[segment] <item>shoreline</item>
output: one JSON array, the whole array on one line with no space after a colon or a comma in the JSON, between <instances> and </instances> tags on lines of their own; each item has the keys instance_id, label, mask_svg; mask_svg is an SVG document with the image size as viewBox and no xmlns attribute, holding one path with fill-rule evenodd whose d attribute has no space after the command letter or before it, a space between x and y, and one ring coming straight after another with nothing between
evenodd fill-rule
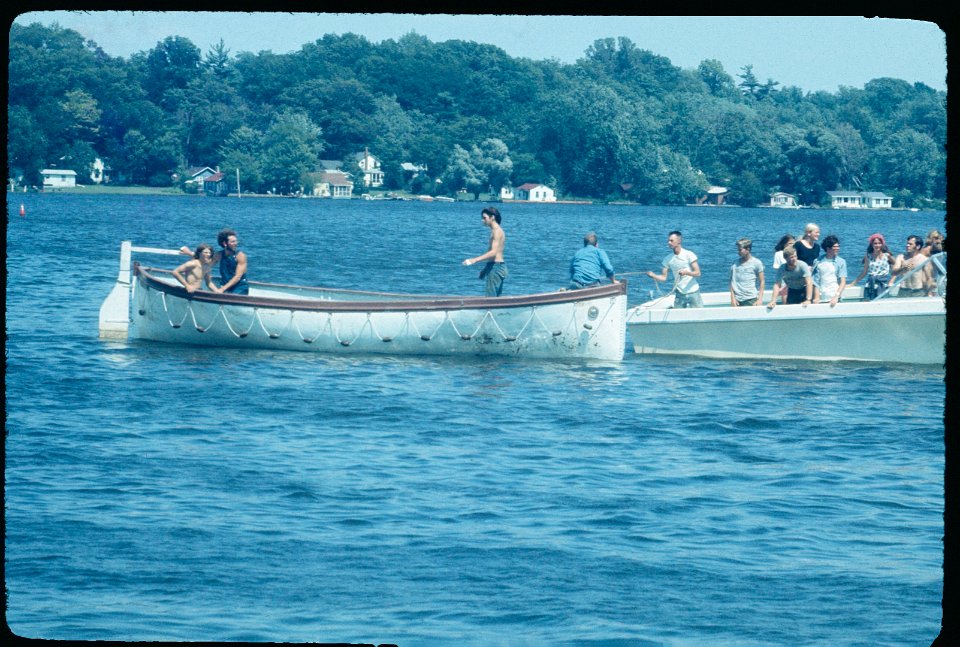
<instances>
[{"instance_id":1,"label":"shoreline","mask_svg":"<svg viewBox=\"0 0 960 647\"><path fill-rule=\"evenodd\" d=\"M45 190L12 190L7 186L7 195L34 194L109 195L128 195L133 196L154 195L189 198L268 199L301 199L347 201L410 201L430 203L437 202L444 204L452 202L539 205L559 204L576 205L605 205L616 206L659 207L726 208L730 207L793 210L809 210L866 213L874 213L896 211L945 211L945 206L937 207L895 207L879 209L839 209L809 205L793 207L779 207L763 204L752 207L728 204L719 205L713 204L656 205L620 200L609 201L582 199L560 199L548 202L521 200L505 200L491 198L487 200L444 200L432 195L430 200L417 195L390 197L365 197L361 195L339 198L324 197L308 195L244 194L239 197L234 193L223 196L209 196L203 193L186 193L178 189L166 187L124 186L112 186L79 185L68 188L49 188Z\"/></svg>"}]
</instances>

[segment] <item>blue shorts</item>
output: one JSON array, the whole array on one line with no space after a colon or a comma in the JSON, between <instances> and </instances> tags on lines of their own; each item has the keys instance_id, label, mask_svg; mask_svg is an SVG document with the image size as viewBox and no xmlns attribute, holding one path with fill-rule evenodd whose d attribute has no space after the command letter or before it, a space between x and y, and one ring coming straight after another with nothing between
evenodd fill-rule
<instances>
[{"instance_id":1,"label":"blue shorts","mask_svg":"<svg viewBox=\"0 0 960 647\"><path fill-rule=\"evenodd\" d=\"M502 291L503 282L508 274L508 270L503 262L487 262L481 273L481 277L486 277L485 296L500 296Z\"/></svg>"}]
</instances>

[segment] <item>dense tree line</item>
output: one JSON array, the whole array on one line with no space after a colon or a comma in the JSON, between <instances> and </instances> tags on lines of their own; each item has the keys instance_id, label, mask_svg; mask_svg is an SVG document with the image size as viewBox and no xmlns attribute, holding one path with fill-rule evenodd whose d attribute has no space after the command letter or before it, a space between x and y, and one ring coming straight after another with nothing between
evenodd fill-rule
<instances>
[{"instance_id":1,"label":"dense tree line","mask_svg":"<svg viewBox=\"0 0 960 647\"><path fill-rule=\"evenodd\" d=\"M760 82L748 65L734 78L715 60L704 60L696 70L685 70L623 38L597 40L575 64L513 58L494 46L454 40L436 44L415 33L376 44L358 35L327 35L289 54L229 52L222 42L205 53L184 37L170 37L127 59L112 57L71 29L14 24L10 30L8 125L8 177L39 185L42 167L71 168L85 182L95 158L103 160L130 183L169 187L190 166L242 168L244 188L290 192L305 184L321 159L342 159L367 148L382 161L387 188L452 194L461 188L476 194L526 182L546 182L561 195L665 204L688 203L712 183L730 187L732 202L749 205L765 202L773 190L799 194L803 203L824 203L826 190L863 188L886 191L904 206L940 205L945 197L946 94L922 84L881 77L860 88L843 87L836 93L803 91L771 80ZM400 167L406 161L429 169L410 183Z\"/></svg>"}]
</instances>

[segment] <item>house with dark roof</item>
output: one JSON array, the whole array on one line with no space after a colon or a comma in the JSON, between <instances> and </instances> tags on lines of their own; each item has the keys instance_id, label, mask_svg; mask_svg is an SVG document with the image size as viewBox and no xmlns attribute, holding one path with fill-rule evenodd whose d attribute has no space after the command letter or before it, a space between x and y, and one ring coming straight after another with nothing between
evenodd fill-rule
<instances>
[{"instance_id":1,"label":"house with dark roof","mask_svg":"<svg viewBox=\"0 0 960 647\"><path fill-rule=\"evenodd\" d=\"M310 174L313 185L311 193L314 197L331 198L350 198L352 195L354 184L345 172L338 170L326 170Z\"/></svg>"},{"instance_id":2,"label":"house with dark roof","mask_svg":"<svg viewBox=\"0 0 960 647\"><path fill-rule=\"evenodd\" d=\"M204 178L203 183L204 191L207 196L222 197L227 195L229 191L226 178L222 172L217 171L214 174Z\"/></svg>"},{"instance_id":3,"label":"house with dark roof","mask_svg":"<svg viewBox=\"0 0 960 647\"><path fill-rule=\"evenodd\" d=\"M185 170L184 175L184 184L195 184L203 188L204 181L218 172L218 169L213 169L207 166L201 167L192 167Z\"/></svg>"}]
</instances>

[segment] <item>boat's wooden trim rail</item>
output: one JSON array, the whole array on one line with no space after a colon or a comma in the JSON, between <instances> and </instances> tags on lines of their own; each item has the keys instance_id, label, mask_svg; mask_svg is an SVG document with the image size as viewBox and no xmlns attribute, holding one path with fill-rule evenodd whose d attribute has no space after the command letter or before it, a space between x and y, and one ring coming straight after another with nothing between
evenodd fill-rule
<instances>
[{"instance_id":1,"label":"boat's wooden trim rail","mask_svg":"<svg viewBox=\"0 0 960 647\"><path fill-rule=\"evenodd\" d=\"M256 295L223 294L200 290L190 293L183 286L162 281L150 273L159 271L134 263L134 274L152 289L177 297L216 304L304 311L337 312L438 311L473 309L489 310L583 302L608 297L626 296L627 284L623 282L571 291L561 291L528 295L491 297L445 297L410 295L417 298L399 298L395 300L383 300L390 293L370 293L372 300L341 301L267 297ZM260 286L267 287L271 286L261 282ZM355 292L359 296L365 293Z\"/></svg>"}]
</instances>

